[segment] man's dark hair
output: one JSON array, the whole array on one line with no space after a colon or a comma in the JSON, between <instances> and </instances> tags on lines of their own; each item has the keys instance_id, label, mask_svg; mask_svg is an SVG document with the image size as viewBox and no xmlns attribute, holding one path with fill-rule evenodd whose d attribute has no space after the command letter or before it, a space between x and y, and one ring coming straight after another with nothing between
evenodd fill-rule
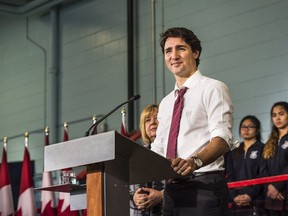
<instances>
[{"instance_id":1,"label":"man's dark hair","mask_svg":"<svg viewBox=\"0 0 288 216\"><path fill-rule=\"evenodd\" d=\"M197 37L191 30L181 27L172 27L174 28L170 28L160 35L160 45L162 49L163 54L164 52L164 48L167 38L171 37L178 38L180 37L181 38L190 46L193 52L198 51L199 51L199 56L196 60L196 62L197 68L200 63L200 55L202 50L201 43L201 42Z\"/></svg>"}]
</instances>

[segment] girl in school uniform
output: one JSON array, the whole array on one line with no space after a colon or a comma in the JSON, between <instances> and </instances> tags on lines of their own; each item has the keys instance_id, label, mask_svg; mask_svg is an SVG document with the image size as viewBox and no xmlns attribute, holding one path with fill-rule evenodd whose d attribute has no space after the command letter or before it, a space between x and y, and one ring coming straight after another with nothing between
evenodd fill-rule
<instances>
[{"instance_id":1,"label":"girl in school uniform","mask_svg":"<svg viewBox=\"0 0 288 216\"><path fill-rule=\"evenodd\" d=\"M264 176L271 176L287 174L288 172L288 102L281 101L276 103L272 106L271 113L271 119L273 124L271 133L265 146L263 150L263 169L262 171ZM265 185L266 191L266 197L265 208L269 210L269 216L288 216L288 203L287 199L288 189L288 184L286 180L282 182L278 182L272 183Z\"/></svg>"}]
</instances>

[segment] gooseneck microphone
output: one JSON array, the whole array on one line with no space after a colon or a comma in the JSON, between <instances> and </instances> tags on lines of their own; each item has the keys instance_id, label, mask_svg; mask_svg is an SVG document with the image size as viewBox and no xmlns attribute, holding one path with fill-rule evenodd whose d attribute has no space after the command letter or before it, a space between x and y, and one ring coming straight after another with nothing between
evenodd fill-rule
<instances>
[{"instance_id":1,"label":"gooseneck microphone","mask_svg":"<svg viewBox=\"0 0 288 216\"><path fill-rule=\"evenodd\" d=\"M90 134L90 132L93 127L97 127L100 122L101 122L109 116L118 109L125 104L139 99L140 97L139 93L138 95L135 95L128 100L122 103L116 107L108 113L98 120L86 131L84 136L89 136Z\"/></svg>"}]
</instances>

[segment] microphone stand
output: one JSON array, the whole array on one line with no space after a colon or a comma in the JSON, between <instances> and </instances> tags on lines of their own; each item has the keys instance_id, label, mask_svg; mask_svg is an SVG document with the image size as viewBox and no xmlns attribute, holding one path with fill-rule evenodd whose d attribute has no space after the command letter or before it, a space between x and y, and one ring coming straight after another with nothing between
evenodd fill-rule
<instances>
[{"instance_id":1,"label":"microphone stand","mask_svg":"<svg viewBox=\"0 0 288 216\"><path fill-rule=\"evenodd\" d=\"M93 127L95 127L96 128L99 124L101 122L114 112L122 106L125 105L125 104L135 100L138 100L140 97L140 95L136 95L134 96L127 101L124 102L119 105L112 110L108 113L98 120L86 131L84 137L85 135L85 137L90 135L90 132ZM95 130L96 132L96 129Z\"/></svg>"}]
</instances>

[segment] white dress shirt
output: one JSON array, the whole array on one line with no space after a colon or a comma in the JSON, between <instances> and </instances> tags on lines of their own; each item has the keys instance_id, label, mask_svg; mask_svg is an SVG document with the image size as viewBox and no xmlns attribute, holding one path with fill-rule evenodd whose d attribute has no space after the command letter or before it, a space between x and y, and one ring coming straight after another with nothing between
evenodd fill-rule
<instances>
[{"instance_id":1,"label":"white dress shirt","mask_svg":"<svg viewBox=\"0 0 288 216\"><path fill-rule=\"evenodd\" d=\"M189 87L184 97L184 105L181 118L178 138L177 151L177 156L184 159L187 159L199 153L210 141L214 137L221 137L226 141L230 148L233 148L232 137L232 117L233 107L228 88L223 82L204 76L203 76L198 69L182 86ZM177 97L177 86L175 83L175 89L162 100L159 106L158 119L159 123L155 140L151 147L153 151L165 157L167 148L169 134L173 111L174 103ZM224 161L223 156L212 163L197 170L197 172L204 172L215 171L224 169Z\"/></svg>"}]
</instances>

